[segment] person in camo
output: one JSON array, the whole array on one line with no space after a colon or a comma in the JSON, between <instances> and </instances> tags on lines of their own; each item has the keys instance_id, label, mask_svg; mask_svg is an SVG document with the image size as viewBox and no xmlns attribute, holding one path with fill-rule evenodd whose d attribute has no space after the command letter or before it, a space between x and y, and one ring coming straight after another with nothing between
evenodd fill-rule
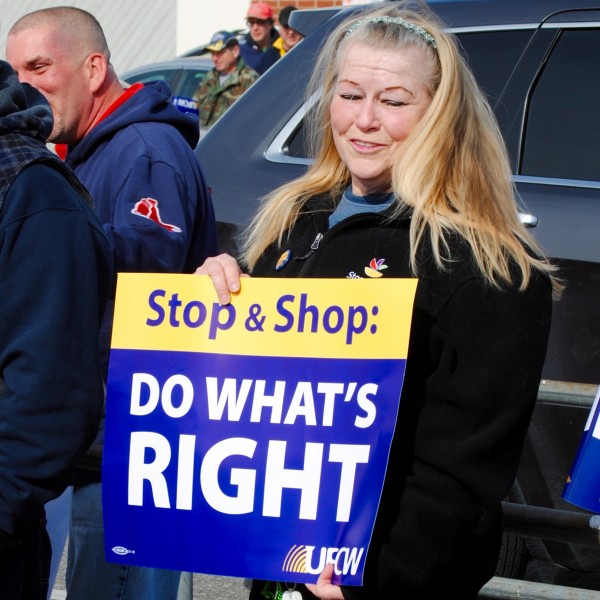
<instances>
[{"instance_id":1,"label":"person in camo","mask_svg":"<svg viewBox=\"0 0 600 600\"><path fill-rule=\"evenodd\" d=\"M215 123L226 111L258 78L258 73L248 66L240 55L240 47L235 35L226 31L220 31L214 34L207 48L210 52L215 66L204 78L194 96L198 106L200 127L208 127Z\"/></svg>"}]
</instances>

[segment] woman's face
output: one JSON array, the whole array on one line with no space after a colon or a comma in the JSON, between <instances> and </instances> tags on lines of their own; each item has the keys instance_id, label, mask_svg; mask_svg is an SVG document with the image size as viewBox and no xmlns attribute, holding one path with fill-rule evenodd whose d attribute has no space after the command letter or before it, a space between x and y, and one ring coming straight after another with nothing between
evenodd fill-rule
<instances>
[{"instance_id":1,"label":"woman's face","mask_svg":"<svg viewBox=\"0 0 600 600\"><path fill-rule=\"evenodd\" d=\"M389 190L394 159L403 151L405 140L422 117L431 103L431 95L422 73L426 72L424 51L411 45L400 51L396 50L373 49L367 44L357 42L349 44L341 61L339 77L330 107L331 123L334 142L341 159L351 173L353 194L361 195Z\"/></svg>"}]
</instances>

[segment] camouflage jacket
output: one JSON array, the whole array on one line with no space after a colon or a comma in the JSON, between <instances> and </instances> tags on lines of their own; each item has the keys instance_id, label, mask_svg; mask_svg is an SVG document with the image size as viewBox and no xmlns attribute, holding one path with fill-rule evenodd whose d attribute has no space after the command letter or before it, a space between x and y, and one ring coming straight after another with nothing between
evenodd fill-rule
<instances>
[{"instance_id":1,"label":"camouflage jacket","mask_svg":"<svg viewBox=\"0 0 600 600\"><path fill-rule=\"evenodd\" d=\"M258 78L258 74L245 63L243 59L239 57L236 69L226 80L222 86L219 80L219 75L216 69L212 69L203 79L194 96L198 106L200 126L210 126L220 118L225 112Z\"/></svg>"}]
</instances>

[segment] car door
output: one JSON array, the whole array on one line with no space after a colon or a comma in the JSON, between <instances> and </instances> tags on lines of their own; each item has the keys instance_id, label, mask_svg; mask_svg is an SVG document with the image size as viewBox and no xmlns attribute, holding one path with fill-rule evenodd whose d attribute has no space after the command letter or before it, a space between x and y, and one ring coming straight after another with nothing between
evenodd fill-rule
<instances>
[{"instance_id":1,"label":"car door","mask_svg":"<svg viewBox=\"0 0 600 600\"><path fill-rule=\"evenodd\" d=\"M501 98L500 104L509 108L513 121L501 123L513 157L517 190L525 209L535 215L539 221L534 233L545 252L559 264L566 286L563 298L556 306L548 356L544 374L545 378L584 383L597 383L600 378L600 240L598 229L600 222L600 111L598 107L600 95L600 11L561 12L544 23L530 44L528 51L530 57L524 60ZM495 109L501 121L502 107Z\"/></svg>"},{"instance_id":2,"label":"car door","mask_svg":"<svg viewBox=\"0 0 600 600\"><path fill-rule=\"evenodd\" d=\"M515 174L514 179L522 205L539 220L534 233L544 250L559 267L566 288L561 299L555 304L548 351L543 377L551 380L597 384L600 380L600 167L600 11L563 11L546 20L536 32L496 103L495 110L510 152ZM576 511L560 497L576 453L589 408L538 402L530 425L517 479L516 493L521 503ZM543 551L553 562L573 569L595 571L600 567L597 548L553 542L545 544ZM542 543L533 541L529 546L535 550Z\"/></svg>"}]
</instances>

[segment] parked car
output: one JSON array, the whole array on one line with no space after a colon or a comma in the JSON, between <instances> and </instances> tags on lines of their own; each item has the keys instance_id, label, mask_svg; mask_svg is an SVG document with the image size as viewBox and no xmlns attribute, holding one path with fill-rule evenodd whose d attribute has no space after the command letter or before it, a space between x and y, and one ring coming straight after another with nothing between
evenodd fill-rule
<instances>
[{"instance_id":1,"label":"parked car","mask_svg":"<svg viewBox=\"0 0 600 600\"><path fill-rule=\"evenodd\" d=\"M195 92L206 73L212 69L214 65L210 57L206 56L180 57L167 61L154 63L138 67L123 74L120 78L129 83L139 82L144 83L151 81L162 80L168 83L172 91L172 102L183 112L198 113L197 104L193 98Z\"/></svg>"},{"instance_id":2,"label":"parked car","mask_svg":"<svg viewBox=\"0 0 600 600\"><path fill-rule=\"evenodd\" d=\"M549 380L594 384L600 383L600 106L600 0L430 0L430 5L458 37L476 77L494 109L509 151L524 220L535 226L533 232L549 256L559 265L567 290L555 306L549 346L543 377ZM305 151L303 121L307 106L303 93L316 55L327 33L349 12L362 9L358 6L292 12L291 25L306 36L300 44L268 70L202 139L196 152L212 190L222 250L237 253L237 237L255 211L259 198L284 182L300 175L313 160ZM510 502L583 513L560 497L587 418L588 408L538 402L529 430L520 468ZM600 573L599 548L558 541L527 540L527 556L556 567L548 577L568 585L568 578L561 580L558 573ZM517 557L524 548L522 540L514 557L514 570L500 573L508 576L523 570Z\"/></svg>"}]
</instances>

